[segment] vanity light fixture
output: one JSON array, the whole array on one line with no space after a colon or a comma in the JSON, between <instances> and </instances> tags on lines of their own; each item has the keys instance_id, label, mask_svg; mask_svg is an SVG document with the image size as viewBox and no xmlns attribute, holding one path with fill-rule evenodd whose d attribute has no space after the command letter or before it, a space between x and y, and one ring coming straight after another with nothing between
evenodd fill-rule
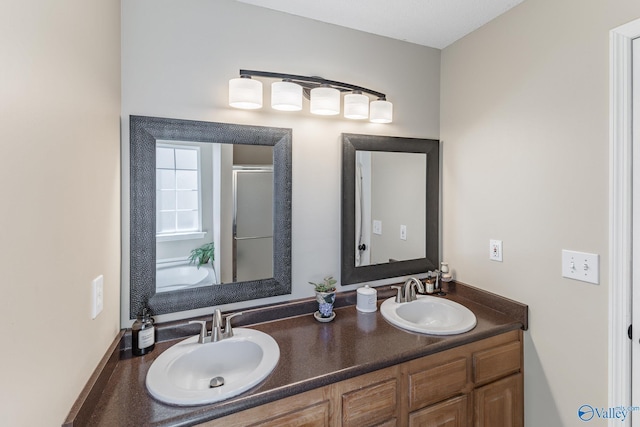
<instances>
[{"instance_id":1,"label":"vanity light fixture","mask_svg":"<svg viewBox=\"0 0 640 427\"><path fill-rule=\"evenodd\" d=\"M345 95L344 100L344 117L351 119L367 119L369 116L369 98L365 95L364 95L359 91L355 91L350 94Z\"/></svg>"},{"instance_id":2,"label":"vanity light fixture","mask_svg":"<svg viewBox=\"0 0 640 427\"><path fill-rule=\"evenodd\" d=\"M229 82L229 105L236 108L247 109L258 109L262 107L262 84L260 81L251 79L250 76L241 75L241 77L232 79Z\"/></svg>"},{"instance_id":3,"label":"vanity light fixture","mask_svg":"<svg viewBox=\"0 0 640 427\"><path fill-rule=\"evenodd\" d=\"M240 69L240 77L229 80L229 105L236 108L247 109L257 109L262 107L262 83L251 77L267 78L280 80L271 84L271 105L273 109L283 111L298 111L302 109L302 96L310 100L310 113L320 115L338 115L341 110L341 93L346 93L344 100L344 118L363 120L369 118L372 123L391 123L393 119L393 104L386 100L386 95L382 93L351 84L314 77Z\"/></svg>"},{"instance_id":4,"label":"vanity light fixture","mask_svg":"<svg viewBox=\"0 0 640 427\"><path fill-rule=\"evenodd\" d=\"M281 81L272 83L271 88L271 105L273 109L284 111L300 111L302 108L302 95L303 90L301 86L288 80Z\"/></svg>"},{"instance_id":5,"label":"vanity light fixture","mask_svg":"<svg viewBox=\"0 0 640 427\"><path fill-rule=\"evenodd\" d=\"M340 113L340 91L326 84L320 86L310 90L310 113L318 115L336 115Z\"/></svg>"},{"instance_id":6,"label":"vanity light fixture","mask_svg":"<svg viewBox=\"0 0 640 427\"><path fill-rule=\"evenodd\" d=\"M392 103L388 101L383 97L375 101L371 102L370 107L370 121L374 123L391 123L393 115L393 107Z\"/></svg>"}]
</instances>

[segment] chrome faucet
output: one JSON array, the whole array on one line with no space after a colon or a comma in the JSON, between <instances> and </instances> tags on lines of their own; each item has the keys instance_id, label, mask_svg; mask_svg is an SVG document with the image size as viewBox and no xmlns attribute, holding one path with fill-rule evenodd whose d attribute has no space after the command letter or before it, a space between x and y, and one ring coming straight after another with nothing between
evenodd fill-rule
<instances>
[{"instance_id":1,"label":"chrome faucet","mask_svg":"<svg viewBox=\"0 0 640 427\"><path fill-rule=\"evenodd\" d=\"M416 287L419 292L424 293L425 289L421 281L413 277L406 280L403 286L393 286L391 287L398 290L396 298L396 303L402 303L414 301L417 299L416 292Z\"/></svg>"},{"instance_id":2,"label":"chrome faucet","mask_svg":"<svg viewBox=\"0 0 640 427\"><path fill-rule=\"evenodd\" d=\"M421 281L413 277L411 277L405 281L404 286L404 293L406 302L410 302L417 299L416 294L416 287L419 292L424 293L425 289Z\"/></svg>"},{"instance_id":3,"label":"chrome faucet","mask_svg":"<svg viewBox=\"0 0 640 427\"><path fill-rule=\"evenodd\" d=\"M240 312L227 315L225 318L226 322L223 330L222 325L223 321L221 311L217 308L213 314L211 335L209 341L206 340L209 336L205 321L190 321L187 323L192 324L197 323L201 325L201 330L199 336L198 343L213 342L217 342L223 339L233 337L233 331L231 323L231 318L244 314Z\"/></svg>"}]
</instances>

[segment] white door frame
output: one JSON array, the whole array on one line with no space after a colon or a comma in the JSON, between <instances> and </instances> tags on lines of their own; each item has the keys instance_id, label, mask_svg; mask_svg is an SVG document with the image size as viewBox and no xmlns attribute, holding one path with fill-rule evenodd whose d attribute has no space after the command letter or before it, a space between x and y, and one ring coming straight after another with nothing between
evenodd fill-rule
<instances>
[{"instance_id":1,"label":"white door frame","mask_svg":"<svg viewBox=\"0 0 640 427\"><path fill-rule=\"evenodd\" d=\"M632 39L640 37L640 20L636 20L610 31L610 141L609 160L610 164L609 227L609 391L609 406L631 406L631 342L627 335L627 327L631 324L632 256L632 112ZM621 420L609 419L609 427L624 426ZM633 335L636 340L640 335L640 325L637 324Z\"/></svg>"}]
</instances>

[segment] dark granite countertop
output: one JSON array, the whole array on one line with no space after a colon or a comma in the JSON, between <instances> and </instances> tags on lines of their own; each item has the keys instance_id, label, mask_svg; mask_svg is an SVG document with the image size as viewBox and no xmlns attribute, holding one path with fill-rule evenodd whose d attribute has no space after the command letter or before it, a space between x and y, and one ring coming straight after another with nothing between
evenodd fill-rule
<instances>
[{"instance_id":1,"label":"dark granite countertop","mask_svg":"<svg viewBox=\"0 0 640 427\"><path fill-rule=\"evenodd\" d=\"M93 399L85 399L81 406L90 405L90 410L82 417L70 417L65 425L120 426L190 426L289 396L427 355L513 330L527 327L527 306L462 284L454 284L446 297L467 306L477 316L477 326L467 333L449 336L422 335L401 330L388 323L378 311L374 313L359 313L352 304L336 308L336 319L329 323L318 323L311 313L253 324L249 326L271 335L280 346L280 360L271 375L258 386L239 396L220 403L189 407L172 406L155 400L146 392L145 381L147 370L159 354L183 338L158 343L150 354L133 358L130 349L115 349L108 378L98 384L102 390L91 389ZM386 287L379 289L379 305L390 293ZM346 305L355 298L343 297Z\"/></svg>"}]
</instances>

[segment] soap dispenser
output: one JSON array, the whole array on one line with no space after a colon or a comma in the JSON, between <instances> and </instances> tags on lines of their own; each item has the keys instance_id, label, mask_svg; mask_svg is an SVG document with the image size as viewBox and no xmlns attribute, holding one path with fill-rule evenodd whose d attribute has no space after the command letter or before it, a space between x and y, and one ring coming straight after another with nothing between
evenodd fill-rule
<instances>
[{"instance_id":1,"label":"soap dispenser","mask_svg":"<svg viewBox=\"0 0 640 427\"><path fill-rule=\"evenodd\" d=\"M154 349L156 340L156 333L153 319L149 315L148 309L144 308L141 314L138 315L132 326L132 353L137 356L143 355L149 353Z\"/></svg>"}]
</instances>

